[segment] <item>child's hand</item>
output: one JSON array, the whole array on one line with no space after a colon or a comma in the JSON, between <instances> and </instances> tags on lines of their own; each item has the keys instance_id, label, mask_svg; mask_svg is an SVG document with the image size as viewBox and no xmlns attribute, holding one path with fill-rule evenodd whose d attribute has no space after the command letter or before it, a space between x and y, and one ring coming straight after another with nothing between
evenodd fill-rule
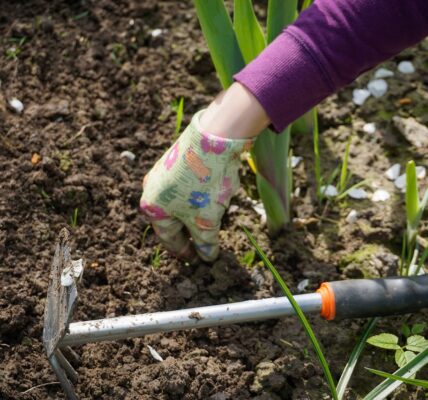
<instances>
[{"instance_id":1,"label":"child's hand","mask_svg":"<svg viewBox=\"0 0 428 400\"><path fill-rule=\"evenodd\" d=\"M140 210L147 221L152 223L153 228L167 249L179 257L190 261L194 252L188 234L192 237L194 248L199 256L206 261L212 261L217 258L219 250L219 231L222 217L233 195L239 187L238 169L240 164L240 153L250 148L253 141L246 139L239 140L225 139L202 132L199 126L200 111L193 118L190 124L180 137L155 165L145 177L143 183L143 193L140 203Z\"/></svg>"}]
</instances>

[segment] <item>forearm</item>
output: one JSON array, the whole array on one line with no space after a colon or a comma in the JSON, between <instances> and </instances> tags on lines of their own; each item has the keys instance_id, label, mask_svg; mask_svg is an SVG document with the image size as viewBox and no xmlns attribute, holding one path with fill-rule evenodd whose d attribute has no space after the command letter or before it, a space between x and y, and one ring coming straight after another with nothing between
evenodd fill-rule
<instances>
[{"instance_id":1,"label":"forearm","mask_svg":"<svg viewBox=\"0 0 428 400\"><path fill-rule=\"evenodd\" d=\"M428 33L428 0L317 0L310 7L252 62L236 75L235 79L246 87L258 101L277 131L281 131L291 122L322 100L353 80L360 74L424 38Z\"/></svg>"}]
</instances>

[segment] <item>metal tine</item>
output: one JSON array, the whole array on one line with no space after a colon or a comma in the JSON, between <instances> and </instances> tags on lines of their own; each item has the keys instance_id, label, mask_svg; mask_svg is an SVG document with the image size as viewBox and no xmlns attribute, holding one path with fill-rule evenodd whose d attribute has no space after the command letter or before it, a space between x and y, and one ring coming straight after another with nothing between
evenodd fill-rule
<instances>
[{"instance_id":1,"label":"metal tine","mask_svg":"<svg viewBox=\"0 0 428 400\"><path fill-rule=\"evenodd\" d=\"M59 349L55 349L55 355L62 368L63 368L67 375L73 383L77 382L78 378L78 374L77 373L71 365L68 360L67 360Z\"/></svg>"},{"instance_id":2,"label":"metal tine","mask_svg":"<svg viewBox=\"0 0 428 400\"><path fill-rule=\"evenodd\" d=\"M68 379L66 375L66 374L62 368L55 355L56 354L52 354L49 358L49 363L50 361L51 366L55 373L63 389L66 394L68 400L78 400L72 385Z\"/></svg>"},{"instance_id":3,"label":"metal tine","mask_svg":"<svg viewBox=\"0 0 428 400\"><path fill-rule=\"evenodd\" d=\"M60 342L59 345L61 347L61 351L63 354L69 361L72 365L79 365L80 363L80 357L70 346L62 347Z\"/></svg>"}]
</instances>

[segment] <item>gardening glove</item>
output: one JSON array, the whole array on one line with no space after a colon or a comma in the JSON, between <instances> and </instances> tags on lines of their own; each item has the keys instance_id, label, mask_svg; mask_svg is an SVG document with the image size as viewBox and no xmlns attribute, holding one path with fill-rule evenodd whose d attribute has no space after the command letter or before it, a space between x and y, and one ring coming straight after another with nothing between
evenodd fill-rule
<instances>
[{"instance_id":1,"label":"gardening glove","mask_svg":"<svg viewBox=\"0 0 428 400\"><path fill-rule=\"evenodd\" d=\"M143 182L143 192L140 203L140 210L146 221L151 223L156 233L165 247L177 256L188 261L194 253L189 237L190 233L197 254L205 261L212 261L217 258L219 251L219 231L222 217L239 185L238 171L241 152L249 150L253 140L238 140L221 138L202 131L198 123L203 110L194 115L190 124L179 138L146 175Z\"/></svg>"}]
</instances>

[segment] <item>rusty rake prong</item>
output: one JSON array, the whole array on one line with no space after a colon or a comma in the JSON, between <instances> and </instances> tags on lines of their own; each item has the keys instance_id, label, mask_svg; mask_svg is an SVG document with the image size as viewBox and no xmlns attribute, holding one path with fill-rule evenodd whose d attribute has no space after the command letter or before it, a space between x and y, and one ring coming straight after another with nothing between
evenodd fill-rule
<instances>
[{"instance_id":1,"label":"rusty rake prong","mask_svg":"<svg viewBox=\"0 0 428 400\"><path fill-rule=\"evenodd\" d=\"M52 354L49 358L49 362L57 377L66 395L68 400L78 400L72 385L68 379L66 375L66 374L62 368L55 355L56 354Z\"/></svg>"}]
</instances>

